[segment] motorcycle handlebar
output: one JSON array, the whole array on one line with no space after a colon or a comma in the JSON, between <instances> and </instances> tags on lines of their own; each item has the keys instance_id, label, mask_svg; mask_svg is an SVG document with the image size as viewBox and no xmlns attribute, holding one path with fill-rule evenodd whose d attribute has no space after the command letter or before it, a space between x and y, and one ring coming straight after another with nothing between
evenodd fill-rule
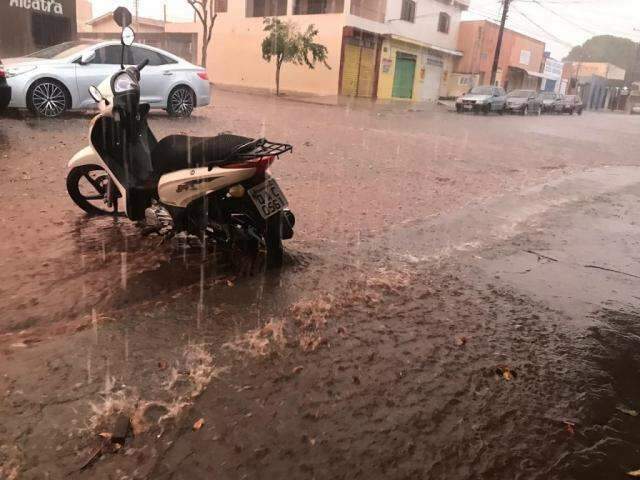
<instances>
[{"instance_id":1,"label":"motorcycle handlebar","mask_svg":"<svg viewBox=\"0 0 640 480\"><path fill-rule=\"evenodd\" d=\"M145 58L141 63L137 65L137 67L138 71L140 71L149 63L149 59L147 58Z\"/></svg>"}]
</instances>

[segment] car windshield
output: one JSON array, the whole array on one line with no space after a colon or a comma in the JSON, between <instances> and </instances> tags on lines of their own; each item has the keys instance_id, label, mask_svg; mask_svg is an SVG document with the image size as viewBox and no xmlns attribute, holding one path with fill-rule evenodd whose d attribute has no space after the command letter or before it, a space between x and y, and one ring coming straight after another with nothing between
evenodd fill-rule
<instances>
[{"instance_id":1,"label":"car windshield","mask_svg":"<svg viewBox=\"0 0 640 480\"><path fill-rule=\"evenodd\" d=\"M492 95L492 87L488 86L475 86L470 92L470 94L481 95Z\"/></svg>"},{"instance_id":2,"label":"car windshield","mask_svg":"<svg viewBox=\"0 0 640 480\"><path fill-rule=\"evenodd\" d=\"M94 44L93 42L79 41L71 41L62 43L37 51L25 56L27 57L34 58L51 59L64 58L75 54Z\"/></svg>"},{"instance_id":3,"label":"car windshield","mask_svg":"<svg viewBox=\"0 0 640 480\"><path fill-rule=\"evenodd\" d=\"M510 93L509 92L508 97L513 98L527 98L533 94L535 92L528 90L516 90Z\"/></svg>"}]
</instances>

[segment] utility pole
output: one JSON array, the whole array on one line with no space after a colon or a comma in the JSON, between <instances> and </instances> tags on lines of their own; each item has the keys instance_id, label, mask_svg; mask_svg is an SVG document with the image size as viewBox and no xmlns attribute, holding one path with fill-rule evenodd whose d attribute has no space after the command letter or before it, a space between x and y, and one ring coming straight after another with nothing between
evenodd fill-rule
<instances>
[{"instance_id":1,"label":"utility pole","mask_svg":"<svg viewBox=\"0 0 640 480\"><path fill-rule=\"evenodd\" d=\"M492 85L494 85L498 68L503 38L505 26L509 10L510 4L513 0L503 0L503 9L497 43L492 67L490 83Z\"/></svg>"}]
</instances>

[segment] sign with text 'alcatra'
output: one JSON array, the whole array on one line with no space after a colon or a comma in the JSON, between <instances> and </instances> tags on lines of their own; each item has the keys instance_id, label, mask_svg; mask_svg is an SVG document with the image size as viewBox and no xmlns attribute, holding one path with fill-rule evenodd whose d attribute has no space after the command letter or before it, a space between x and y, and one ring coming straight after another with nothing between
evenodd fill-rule
<instances>
[{"instance_id":1,"label":"sign with text 'alcatra'","mask_svg":"<svg viewBox=\"0 0 640 480\"><path fill-rule=\"evenodd\" d=\"M9 7L16 7L43 13L62 15L64 14L62 4L54 0L9 0Z\"/></svg>"}]
</instances>

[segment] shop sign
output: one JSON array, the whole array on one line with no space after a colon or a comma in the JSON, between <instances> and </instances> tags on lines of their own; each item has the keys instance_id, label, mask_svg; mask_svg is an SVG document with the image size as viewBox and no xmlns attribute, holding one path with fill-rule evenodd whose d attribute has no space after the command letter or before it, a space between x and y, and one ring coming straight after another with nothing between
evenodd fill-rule
<instances>
[{"instance_id":1,"label":"shop sign","mask_svg":"<svg viewBox=\"0 0 640 480\"><path fill-rule=\"evenodd\" d=\"M384 58L383 60L382 58L382 69L383 73L389 73L393 62L392 59L388 58Z\"/></svg>"},{"instance_id":2,"label":"shop sign","mask_svg":"<svg viewBox=\"0 0 640 480\"><path fill-rule=\"evenodd\" d=\"M54 0L9 0L9 7L15 7L38 12L59 15L64 15L62 4Z\"/></svg>"}]
</instances>

